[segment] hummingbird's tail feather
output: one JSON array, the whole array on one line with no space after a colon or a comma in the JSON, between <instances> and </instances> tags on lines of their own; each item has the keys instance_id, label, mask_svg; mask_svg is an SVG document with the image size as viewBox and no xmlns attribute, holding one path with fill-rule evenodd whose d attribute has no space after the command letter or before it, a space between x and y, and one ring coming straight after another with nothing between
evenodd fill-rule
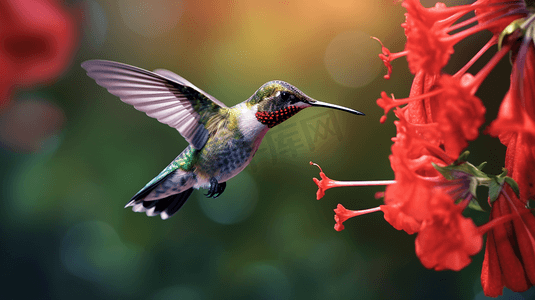
<instances>
[{"instance_id":1,"label":"hummingbird's tail feather","mask_svg":"<svg viewBox=\"0 0 535 300\"><path fill-rule=\"evenodd\" d=\"M135 212L145 212L149 216L153 216L160 215L163 220L167 219L176 213L184 204L190 196L193 191L193 187L176 194L174 194L158 200L148 200L150 201L136 200L132 199L125 207L132 206L132 210Z\"/></svg>"},{"instance_id":2,"label":"hummingbird's tail feather","mask_svg":"<svg viewBox=\"0 0 535 300\"><path fill-rule=\"evenodd\" d=\"M163 220L167 219L176 213L183 205L187 200L193 191L193 187L183 191L183 192L166 197L159 200L143 201L133 205L133 211L138 212L145 212L149 216L155 216L159 214Z\"/></svg>"},{"instance_id":3,"label":"hummingbird's tail feather","mask_svg":"<svg viewBox=\"0 0 535 300\"><path fill-rule=\"evenodd\" d=\"M161 177L157 177L131 198L124 208L132 206L133 212L144 212L149 216L155 216L159 214L163 220L168 218L177 212L191 195L196 178L195 174L179 169L176 170Z\"/></svg>"}]
</instances>

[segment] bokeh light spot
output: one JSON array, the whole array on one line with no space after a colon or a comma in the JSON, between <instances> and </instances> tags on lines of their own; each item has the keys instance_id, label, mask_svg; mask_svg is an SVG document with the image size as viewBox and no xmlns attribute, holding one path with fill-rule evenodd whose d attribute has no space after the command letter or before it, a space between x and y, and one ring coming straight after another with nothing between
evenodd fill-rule
<instances>
[{"instance_id":1,"label":"bokeh light spot","mask_svg":"<svg viewBox=\"0 0 535 300\"><path fill-rule=\"evenodd\" d=\"M4 110L0 116L0 145L13 151L26 153L31 152L36 152L44 149L46 145L54 146L54 143L47 143L47 140L58 134L64 123L65 119L63 111L56 105L44 99L24 99L14 102Z\"/></svg>"},{"instance_id":2,"label":"bokeh light spot","mask_svg":"<svg viewBox=\"0 0 535 300\"><path fill-rule=\"evenodd\" d=\"M377 55L380 49L375 41L370 38L370 35L359 31L346 31L338 35L331 41L326 50L324 59L325 65L330 75L334 81L344 86L355 88L365 86L374 80L381 73L382 64Z\"/></svg>"},{"instance_id":3,"label":"bokeh light spot","mask_svg":"<svg viewBox=\"0 0 535 300\"><path fill-rule=\"evenodd\" d=\"M145 258L143 257L144 253L140 248L132 245L127 245L122 242L113 227L106 223L101 221L87 221L76 225L70 228L63 238L61 245L61 260L66 269L72 274L83 279L97 283L111 290L124 294L132 294L136 292L138 283L136 283L143 273Z\"/></svg>"}]
</instances>

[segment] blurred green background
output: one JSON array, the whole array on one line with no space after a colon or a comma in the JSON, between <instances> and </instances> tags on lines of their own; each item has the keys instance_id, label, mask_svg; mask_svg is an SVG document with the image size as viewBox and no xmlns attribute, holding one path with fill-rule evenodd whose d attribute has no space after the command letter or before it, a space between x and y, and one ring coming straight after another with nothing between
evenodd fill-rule
<instances>
[{"instance_id":1,"label":"blurred green background","mask_svg":"<svg viewBox=\"0 0 535 300\"><path fill-rule=\"evenodd\" d=\"M368 37L378 36L392 52L403 50L405 38L402 27L404 8L390 1L362 0L239 1L91 0L66 3L79 8L82 38L75 60L54 84L17 91L9 109L21 109L23 116L47 114L36 126L56 125L48 137L29 150L4 142L0 152L1 177L0 204L0 252L3 299L425 299L482 299L480 276L483 250L465 270L436 272L423 267L414 253L414 237L398 231L385 222L381 213L350 219L341 233L334 230L333 210L339 202L349 209L366 209L382 203L373 196L381 187L332 189L319 201L315 200L317 168L307 164L311 160L321 165L328 176L338 180L393 180L388 157L395 130L392 112L383 126L378 122L383 111L374 103L382 90L401 98L407 96L412 78L404 59L394 62L394 74L389 82L382 78L386 71L378 57L380 45ZM79 63L89 59L115 60L148 69L164 68L174 71L230 106L246 100L261 84L277 78L291 83L316 99L365 111L366 118L320 108L308 109L269 131L251 165L228 183L225 193L217 199L207 199L198 190L175 216L166 221L122 208L129 199L188 145L178 132L123 103L86 76ZM509 63L505 59L487 79L478 93L487 107L487 120L492 120L508 87ZM470 146L472 162L489 161L488 172L500 174L505 150L497 140L483 135ZM456 72L485 43L490 34L482 33L459 44L446 72ZM468 213L480 224L488 220L486 213ZM507 291L504 298L533 296L532 290L519 295ZM445 1L450 6L462 1ZM428 7L435 1L422 1Z\"/></svg>"}]
</instances>

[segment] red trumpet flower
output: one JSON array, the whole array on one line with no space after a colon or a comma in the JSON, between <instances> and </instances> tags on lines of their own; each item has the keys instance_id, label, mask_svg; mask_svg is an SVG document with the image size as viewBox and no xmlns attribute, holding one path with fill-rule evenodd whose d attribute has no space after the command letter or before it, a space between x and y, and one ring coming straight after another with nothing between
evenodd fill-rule
<instances>
[{"instance_id":1,"label":"red trumpet flower","mask_svg":"<svg viewBox=\"0 0 535 300\"><path fill-rule=\"evenodd\" d=\"M384 195L384 205L370 209L354 211L345 209L340 203L335 211L336 230L342 230L344 221L352 217L381 210L386 220L396 229L418 234L415 243L416 253L424 266L438 270L460 270L470 263L472 256L482 250L482 234L488 233L481 279L484 293L489 296L499 296L504 286L514 291L524 291L535 284L535 217L529 209L529 200L535 200L535 46L535 20L534 7L528 7L524 1L479 0L469 5L449 7L440 2L431 8L424 8L418 0L404 0L402 5L407 9L406 22L402 24L407 40L404 51L392 54L381 42L381 58L388 69L387 80L392 72L390 61L406 55L410 70L415 76L409 97L400 100L383 92L377 103L386 112L380 121L385 122L387 113L395 108L397 131L389 160L395 175L395 181L381 181L376 184L387 185ZM498 137L507 148L504 173L497 175L487 175L481 170L483 165L476 167L467 162L463 149L479 135L479 130L484 121L485 109L483 103L475 94L481 84L500 60L511 51L513 63L510 89L502 103L497 119L492 122L486 133ZM467 64L451 76L441 71L453 53L455 44L482 30L488 30L494 34L487 43ZM489 203L492 207L489 223L478 227L461 213L467 207L481 209L476 199L475 188L481 185L489 187ZM322 197L326 189L338 186L357 185L370 185L369 182L341 182L330 179L321 171L322 180L314 179L319 188L318 199ZM496 43L499 50L476 75L471 75L466 71ZM463 21L458 21L469 12L476 15Z\"/></svg>"}]
</instances>

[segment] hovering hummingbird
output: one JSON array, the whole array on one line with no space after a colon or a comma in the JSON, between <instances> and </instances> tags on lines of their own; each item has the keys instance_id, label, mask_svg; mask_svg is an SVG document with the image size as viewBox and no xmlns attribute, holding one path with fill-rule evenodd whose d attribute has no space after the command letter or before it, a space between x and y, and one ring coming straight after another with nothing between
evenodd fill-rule
<instances>
[{"instance_id":1,"label":"hovering hummingbird","mask_svg":"<svg viewBox=\"0 0 535 300\"><path fill-rule=\"evenodd\" d=\"M176 129L190 144L167 167L132 197L125 207L133 206L134 212L145 212L149 216L160 215L162 219L167 219L179 210L191 194L194 188L208 189L207 197L218 198L225 189L227 181L242 171L250 162L268 130L290 118L302 109L313 106L333 108L359 115L364 113L348 108L314 100L290 84L282 81L271 81L264 84L248 99L230 108L177 74L160 68L152 72L136 67L116 62L101 60L88 60L81 65L96 82L126 103L167 125Z\"/></svg>"}]
</instances>

